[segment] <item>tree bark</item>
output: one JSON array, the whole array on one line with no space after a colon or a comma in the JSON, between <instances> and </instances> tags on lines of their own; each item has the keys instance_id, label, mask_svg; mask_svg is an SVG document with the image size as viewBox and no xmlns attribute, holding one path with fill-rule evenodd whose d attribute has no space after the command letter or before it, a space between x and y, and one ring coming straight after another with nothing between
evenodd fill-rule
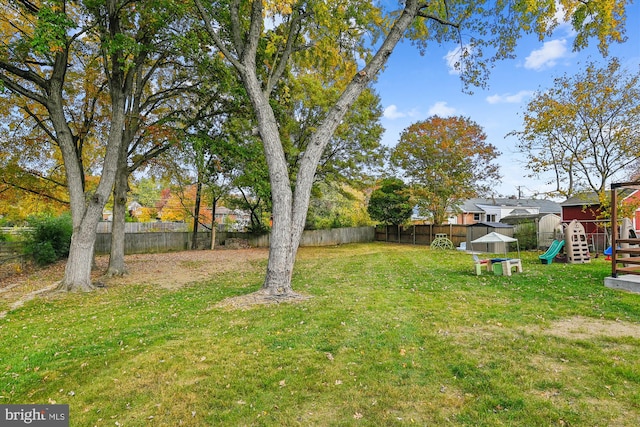
<instances>
[{"instance_id":1,"label":"tree bark","mask_svg":"<svg viewBox=\"0 0 640 427\"><path fill-rule=\"evenodd\" d=\"M256 113L269 171L272 196L273 222L270 239L270 249L266 276L262 288L263 293L273 296L287 297L294 294L291 283L294 259L297 246L292 244L293 235L292 216L293 195L290 183L285 154L280 139L276 118L267 98L261 89L259 81L255 72L255 65L248 61L243 78L244 83Z\"/></svg>"},{"instance_id":2,"label":"tree bark","mask_svg":"<svg viewBox=\"0 0 640 427\"><path fill-rule=\"evenodd\" d=\"M112 120L100 182L95 192L91 197L83 216L78 224L74 224L74 230L71 242L69 257L65 270L65 276L57 289L68 291L88 291L94 288L91 281L91 271L96 235L97 224L101 220L104 207L114 185L119 151L122 140L122 130L124 122L124 95L114 96Z\"/></svg>"},{"instance_id":3,"label":"tree bark","mask_svg":"<svg viewBox=\"0 0 640 427\"><path fill-rule=\"evenodd\" d=\"M197 247L197 236L199 225L199 220L201 200L202 185L201 176L198 176L198 181L196 185L196 197L194 211L194 216L193 229L191 249L196 251Z\"/></svg>"},{"instance_id":4,"label":"tree bark","mask_svg":"<svg viewBox=\"0 0 640 427\"><path fill-rule=\"evenodd\" d=\"M211 235L210 250L214 250L215 246L217 226L216 221L216 211L217 199L215 195L212 195L212 206L211 231Z\"/></svg>"},{"instance_id":5,"label":"tree bark","mask_svg":"<svg viewBox=\"0 0 640 427\"><path fill-rule=\"evenodd\" d=\"M109 264L106 274L108 276L121 276L127 274L127 270L125 262L125 227L128 184L129 171L127 161L128 144L123 143L119 151L117 172L115 179L113 195L113 209L111 241Z\"/></svg>"},{"instance_id":6,"label":"tree bark","mask_svg":"<svg viewBox=\"0 0 640 427\"><path fill-rule=\"evenodd\" d=\"M63 281L58 285L58 290L69 291L90 291L95 288L91 280L91 275L95 237L95 228L92 232L90 225L85 221L80 228L75 229L72 237L69 256L65 269L65 275Z\"/></svg>"}]
</instances>

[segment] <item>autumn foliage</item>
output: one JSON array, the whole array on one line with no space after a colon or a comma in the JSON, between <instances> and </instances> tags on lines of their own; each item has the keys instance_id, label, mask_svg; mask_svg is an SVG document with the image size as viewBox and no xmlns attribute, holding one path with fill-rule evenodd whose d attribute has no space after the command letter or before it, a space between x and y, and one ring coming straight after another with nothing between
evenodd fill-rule
<instances>
[{"instance_id":1,"label":"autumn foliage","mask_svg":"<svg viewBox=\"0 0 640 427\"><path fill-rule=\"evenodd\" d=\"M436 115L428 119L409 126L402 134L399 142L392 154L392 163L403 170L411 185L413 197L422 214L430 216L435 224L441 224L446 220L447 208L455 209L456 203L462 200L488 191L500 178L498 165L493 162L500 154L493 145L486 142L486 135L479 125L466 117L453 117L443 118Z\"/></svg>"}]
</instances>

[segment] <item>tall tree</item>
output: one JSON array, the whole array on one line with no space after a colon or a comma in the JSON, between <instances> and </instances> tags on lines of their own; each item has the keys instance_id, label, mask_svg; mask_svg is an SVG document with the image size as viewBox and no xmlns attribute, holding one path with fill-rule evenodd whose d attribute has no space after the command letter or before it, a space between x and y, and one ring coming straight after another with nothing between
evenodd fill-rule
<instances>
[{"instance_id":1,"label":"tall tree","mask_svg":"<svg viewBox=\"0 0 640 427\"><path fill-rule=\"evenodd\" d=\"M386 225L400 225L404 223L411 217L413 210L410 200L410 194L409 189L405 183L399 178L385 178L380 182L380 186L372 192L367 209L371 218Z\"/></svg>"},{"instance_id":2,"label":"tall tree","mask_svg":"<svg viewBox=\"0 0 640 427\"><path fill-rule=\"evenodd\" d=\"M69 257L60 290L89 290L93 287L90 276L96 227L113 188L119 157L136 80L140 62L144 60L148 45L156 40L153 32L147 31L139 38L135 38L135 30L140 25L153 26L148 22L162 22L171 12L172 2L101 0L88 2L70 2L66 0L50 0L39 5L27 1L15 0L2 13L13 13L16 19L11 20L19 31L10 37L4 37L0 59L0 79L11 92L43 107L46 114L38 123L56 143L62 154L74 228ZM85 167L82 142L87 128L72 126L69 106L78 100L96 99L88 92L96 88L107 88L108 100L104 107L109 119L100 138L102 154L99 158L99 182L91 192L85 184ZM82 90L70 83L72 72L80 73L80 61L72 61L82 56L100 58L100 76ZM155 14L142 14L153 3Z\"/></svg>"},{"instance_id":3,"label":"tall tree","mask_svg":"<svg viewBox=\"0 0 640 427\"><path fill-rule=\"evenodd\" d=\"M422 214L429 216L437 226L446 220L448 208L455 210L457 204L462 200L488 192L489 188L500 179L499 166L492 162L498 157L499 153L494 146L486 142L486 135L480 126L468 118L462 117L453 117L443 118L434 116L426 120L412 124L402 133L400 139L391 156L391 162L402 169L411 184L413 196Z\"/></svg>"},{"instance_id":4,"label":"tall tree","mask_svg":"<svg viewBox=\"0 0 640 427\"><path fill-rule=\"evenodd\" d=\"M535 32L541 36L548 34L557 23L553 18L560 3L578 33L576 49L589 37L597 36L604 51L609 41L621 41L625 2L621 0L584 1L546 0L524 2L466 1L438 1L410 0L400 3L400 10L388 12L375 7L370 1L320 1L316 0L285 2L195 0L204 26L220 54L235 67L245 87L255 114L269 169L273 211L273 224L267 273L260 293L271 298L297 297L291 286L293 267L304 225L315 173L325 148L342 120L358 97L382 68L400 39L412 38L424 49L428 41L445 42L464 42L465 50L459 62L464 80L469 83L481 83L491 63L486 57L497 59L507 57L512 53L517 37L524 32ZM312 72L328 86L339 88L340 95L315 128L305 152L301 154L294 182L291 182L285 150L290 141L283 135L270 100L291 63L297 73ZM358 61L364 61L365 65L359 69ZM370 50L370 40L376 44Z\"/></svg>"},{"instance_id":5,"label":"tall tree","mask_svg":"<svg viewBox=\"0 0 640 427\"><path fill-rule=\"evenodd\" d=\"M115 47L111 50L114 61L110 80L113 106L111 127L102 164L100 181L94 191L86 196L82 157L77 145L80 135L74 132L68 120L66 106L69 96L67 78L73 63L71 59L75 49L93 49L94 40L80 25L81 18L87 16L77 3L64 0L56 0L38 5L25 1L13 1L10 8L4 8L2 13L14 13L16 25L11 37L4 37L0 57L0 80L6 88L16 95L26 98L44 108L47 113L47 120L53 132L49 135L56 143L61 152L64 163L74 230L64 278L59 289L72 290L88 290L93 287L90 276L97 223L102 218L102 211L112 189L119 146L123 114L124 98L116 96L124 80L120 64L121 50ZM107 29L114 36L119 32L117 25ZM110 11L115 11L115 2L107 0Z\"/></svg>"},{"instance_id":6,"label":"tall tree","mask_svg":"<svg viewBox=\"0 0 640 427\"><path fill-rule=\"evenodd\" d=\"M124 126L113 193L113 222L109 263L106 275L111 276L124 275L127 271L124 255L124 226L130 175L140 169L182 139L184 116L190 114L188 107L193 98L192 93L198 85L198 75L190 64L186 63L176 35L184 22L181 18L185 12L178 2L165 1L138 1L128 13L135 17L123 31L123 39L129 45L128 58L129 63L127 71L132 77L126 106ZM109 17L98 7L95 12L103 26Z\"/></svg>"},{"instance_id":7,"label":"tall tree","mask_svg":"<svg viewBox=\"0 0 640 427\"><path fill-rule=\"evenodd\" d=\"M519 140L518 149L526 155L525 167L535 176L551 175L550 183L556 186L552 194L570 197L577 191L589 190L602 194L612 177L625 173L629 175L640 157L640 126L637 121L640 116L640 70L633 73L622 68L618 60L614 58L605 66L601 68L591 61L583 71L572 76L565 75L554 80L554 86L536 94L527 105L523 118L524 130L513 133Z\"/></svg>"}]
</instances>

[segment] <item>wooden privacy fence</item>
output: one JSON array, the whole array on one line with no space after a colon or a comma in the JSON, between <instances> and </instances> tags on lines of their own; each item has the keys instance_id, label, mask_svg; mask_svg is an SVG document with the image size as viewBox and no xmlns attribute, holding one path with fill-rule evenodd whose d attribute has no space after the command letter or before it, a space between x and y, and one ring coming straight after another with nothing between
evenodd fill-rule
<instances>
[{"instance_id":1,"label":"wooden privacy fence","mask_svg":"<svg viewBox=\"0 0 640 427\"><path fill-rule=\"evenodd\" d=\"M193 236L193 232L140 232L138 233L125 233L125 254L156 253L190 250ZM95 245L95 250L96 254L108 254L110 251L111 239L111 233L98 233ZM197 245L198 249L203 249L210 248L211 244L211 232L199 232L197 235Z\"/></svg>"},{"instance_id":2,"label":"wooden privacy fence","mask_svg":"<svg viewBox=\"0 0 640 427\"><path fill-rule=\"evenodd\" d=\"M143 232L139 233L125 233L125 254L144 253L151 253L190 250L193 236L193 232ZM325 230L305 230L301 240L300 246L324 246L354 243L373 242L375 233L373 227L354 227ZM216 232L216 240L215 247L224 248L227 240L231 239L235 241L244 240L249 247L269 247L269 234L259 236L238 232ZM96 254L108 254L110 250L111 233L98 233L95 248ZM207 249L211 247L211 232L197 232L197 249Z\"/></svg>"},{"instance_id":3,"label":"wooden privacy fence","mask_svg":"<svg viewBox=\"0 0 640 427\"><path fill-rule=\"evenodd\" d=\"M190 224L183 222L125 222L125 233L161 232L188 232L190 229ZM113 224L111 221L103 221L98 223L97 229L97 233L111 233Z\"/></svg>"},{"instance_id":4,"label":"wooden privacy fence","mask_svg":"<svg viewBox=\"0 0 640 427\"><path fill-rule=\"evenodd\" d=\"M452 224L444 225L433 225L430 224L426 225L396 226L394 225L384 226L377 226L375 230L375 240L389 242L406 243L420 245L430 245L438 234L446 234L456 247L467 240L467 225L461 225Z\"/></svg>"}]
</instances>

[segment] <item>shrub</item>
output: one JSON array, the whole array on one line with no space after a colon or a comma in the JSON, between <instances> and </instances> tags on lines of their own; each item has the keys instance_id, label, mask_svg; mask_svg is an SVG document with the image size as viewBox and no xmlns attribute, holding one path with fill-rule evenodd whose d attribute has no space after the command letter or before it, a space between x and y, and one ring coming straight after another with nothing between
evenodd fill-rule
<instances>
[{"instance_id":1,"label":"shrub","mask_svg":"<svg viewBox=\"0 0 640 427\"><path fill-rule=\"evenodd\" d=\"M537 249L538 243L536 228L536 225L531 222L529 223L522 223L517 226L517 230L514 234L514 237L518 239L519 243L519 247L526 250L533 249Z\"/></svg>"},{"instance_id":2,"label":"shrub","mask_svg":"<svg viewBox=\"0 0 640 427\"><path fill-rule=\"evenodd\" d=\"M35 262L39 265L47 265L53 263L59 259L55 251L51 242L47 241L45 242L37 242L32 246L33 250L31 255L32 255Z\"/></svg>"},{"instance_id":3,"label":"shrub","mask_svg":"<svg viewBox=\"0 0 640 427\"><path fill-rule=\"evenodd\" d=\"M67 214L56 217L48 216L37 217L33 217L29 219L31 230L27 233L26 240L25 252L33 257L34 261L40 265L46 265L68 256L73 228L70 215Z\"/></svg>"}]
</instances>

